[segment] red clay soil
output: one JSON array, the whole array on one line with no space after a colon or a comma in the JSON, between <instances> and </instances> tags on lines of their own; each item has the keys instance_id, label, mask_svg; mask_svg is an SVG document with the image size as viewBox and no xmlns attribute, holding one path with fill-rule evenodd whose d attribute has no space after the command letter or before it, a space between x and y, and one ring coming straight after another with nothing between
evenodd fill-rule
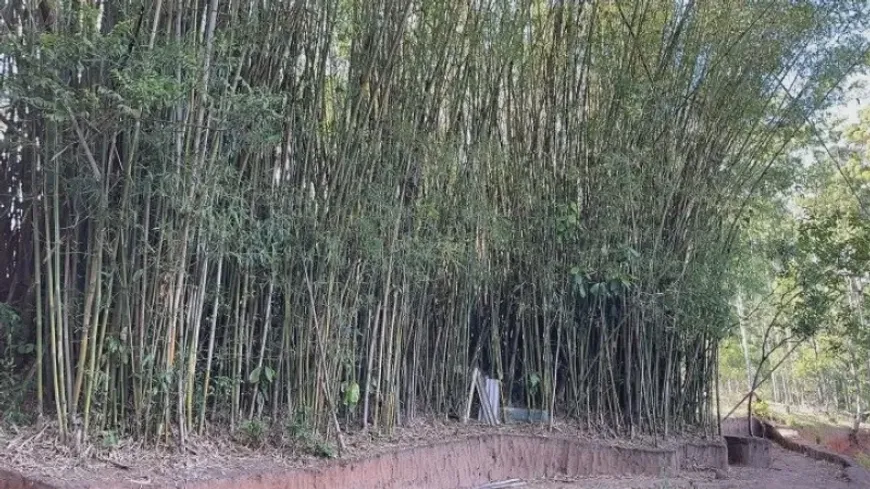
<instances>
[{"instance_id":1,"label":"red clay soil","mask_svg":"<svg viewBox=\"0 0 870 489\"><path fill-rule=\"evenodd\" d=\"M851 458L866 457L870 460L870 435L867 431L863 430L856 436L852 436L850 429L840 426L827 426L822 429L816 430L815 436L818 436L822 446L834 452ZM804 443L813 444L813 442L808 439L812 436L799 429L797 431Z\"/></svg>"},{"instance_id":2,"label":"red clay soil","mask_svg":"<svg viewBox=\"0 0 870 489\"><path fill-rule=\"evenodd\" d=\"M753 420L753 433L769 439L782 448L793 453L818 461L827 463L840 469L845 478L858 484L858 487L865 487L870 488L870 471L863 467L851 456L835 451L828 447L809 442L801 437L798 431L783 429L783 432L790 431L793 436L784 436L777 426L766 421ZM748 425L745 418L741 419L729 420L728 424L723 424L723 432L731 434L746 434L748 430Z\"/></svg>"},{"instance_id":3,"label":"red clay soil","mask_svg":"<svg viewBox=\"0 0 870 489\"><path fill-rule=\"evenodd\" d=\"M812 459L808 457L773 446L771 449L772 465L768 468L731 467L727 470L718 472L705 471L684 472L675 477L667 478L635 477L630 479L604 478L592 478L568 482L544 481L526 486L523 489L683 489L867 489L867 485L848 480L844 477L842 469L836 465Z\"/></svg>"},{"instance_id":4,"label":"red clay soil","mask_svg":"<svg viewBox=\"0 0 870 489\"><path fill-rule=\"evenodd\" d=\"M822 424L809 428L784 426L780 423L772 423L785 438L793 440L803 445L818 448L851 458L865 457L870 461L870 432L862 429L856 437L851 436L851 429L845 426L830 424ZM723 431L740 432L744 434L747 430L745 417L728 420L723 427Z\"/></svg>"},{"instance_id":5,"label":"red clay soil","mask_svg":"<svg viewBox=\"0 0 870 489\"><path fill-rule=\"evenodd\" d=\"M51 484L30 481L12 473L0 471L0 489L38 489L99 487L105 489L156 487L174 487L190 489L341 489L451 489L475 487L489 482L514 478L532 482L531 489L573 488L578 489L670 488L723 489L808 489L812 488L853 489L870 486L848 480L842 465L815 460L802 453L790 452L777 447L772 448L772 466L766 469L734 467L723 470L726 457L722 442L671 443L668 448L648 448L583 441L575 433L562 433L562 437L547 437L537 433L515 434L504 428L493 430L470 426L454 426L451 441L394 449L378 454L290 470L286 464L271 463L268 457L236 457L225 462L246 465L248 470L232 470L224 475L212 471L207 474L208 481L191 478L134 478L137 474L114 468L113 477L76 478L64 482L65 477L52 477ZM175 466L188 464L197 454L175 455ZM385 445L395 447L409 441L400 437ZM156 474L160 467L139 465L147 473ZM0 465L4 464L9 454L0 454ZM462 437L455 435L474 431L478 434ZM21 447L21 441L3 445ZM365 453L365 444L356 453ZM351 437L351 445L359 443Z\"/></svg>"},{"instance_id":6,"label":"red clay soil","mask_svg":"<svg viewBox=\"0 0 870 489\"><path fill-rule=\"evenodd\" d=\"M408 449L363 460L334 464L323 468L299 470L295 472L209 483L207 489L229 489L237 487L248 489L321 489L343 488L366 489L450 489L476 487L494 481L509 479L532 479L562 477L589 477L615 474L656 476L678 473L682 467L689 465L724 469L726 454L723 443L688 444L678 449L631 448L617 447L566 439L519 435L493 434Z\"/></svg>"},{"instance_id":7,"label":"red clay soil","mask_svg":"<svg viewBox=\"0 0 870 489\"><path fill-rule=\"evenodd\" d=\"M727 461L723 442L701 442L674 444L669 448L647 448L611 445L580 440L576 437L547 437L529 434L513 434L498 430L493 432L392 451L369 457L328 463L313 467L288 470L274 464L270 471L262 464L249 466L249 470L224 477L213 474L209 481L181 480L162 482L132 479L132 475L92 481L80 478L65 483L63 477L54 477L51 484L29 485L22 478L8 477L5 483L0 476L0 489L96 487L111 489L151 487L182 487L190 489L278 489L334 489L342 488L365 489L450 489L474 487L495 480L510 478L534 479L558 477L590 477L614 474L657 476L664 474L676 474L682 469L697 467L723 467Z\"/></svg>"}]
</instances>

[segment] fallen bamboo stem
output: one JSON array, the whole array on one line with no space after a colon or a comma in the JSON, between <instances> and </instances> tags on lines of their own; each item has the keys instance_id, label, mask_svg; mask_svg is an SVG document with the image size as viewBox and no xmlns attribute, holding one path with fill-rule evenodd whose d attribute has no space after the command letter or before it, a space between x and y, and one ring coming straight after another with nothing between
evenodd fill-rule
<instances>
[{"instance_id":1,"label":"fallen bamboo stem","mask_svg":"<svg viewBox=\"0 0 870 489\"><path fill-rule=\"evenodd\" d=\"M519 479L511 479L503 481L493 482L475 488L478 489L506 489L516 487L520 487L526 485L526 482Z\"/></svg>"}]
</instances>

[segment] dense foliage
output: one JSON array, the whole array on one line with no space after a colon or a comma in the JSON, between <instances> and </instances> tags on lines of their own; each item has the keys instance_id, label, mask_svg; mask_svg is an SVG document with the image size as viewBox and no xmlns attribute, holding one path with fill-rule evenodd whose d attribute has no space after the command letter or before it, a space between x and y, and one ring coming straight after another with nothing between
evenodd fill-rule
<instances>
[{"instance_id":1,"label":"dense foliage","mask_svg":"<svg viewBox=\"0 0 870 489\"><path fill-rule=\"evenodd\" d=\"M742 316L741 337L725 343L722 376L728 393L744 392L756 373L771 380L762 389L766 398L785 405L808 409L823 409L831 416L848 411L860 423L870 402L870 387L867 382L870 363L870 332L864 315L870 299L867 288L870 272L870 224L866 207L870 201L870 173L867 168L870 145L867 130L870 126L870 110L864 109L858 122L827 134L818 134L814 156L802 170L793 172L797 186L780 196L790 204L760 216L752 234L757 246L746 254L755 258L754 266L767 272L752 275L761 278L754 286L744 287L745 294L759 303L758 307ZM761 362L766 351L769 358Z\"/></svg>"},{"instance_id":2,"label":"dense foliage","mask_svg":"<svg viewBox=\"0 0 870 489\"><path fill-rule=\"evenodd\" d=\"M474 365L503 381L505 402L549 409L622 432L668 431L711 422L718 341L733 327L734 254L747 210L774 185L792 141L804 131L807 117L830 102L841 80L863 61L865 39L856 34L870 19L866 1L597 1L593 2L388 0L75 2L6 0L2 59L4 178L11 190L4 198L3 266L10 281L6 300L20 317L17 338L22 372L32 358L38 409L53 412L63 433L81 418L87 432L96 428L182 441L191 431L261 420L333 430L355 423L387 429L420 413L461 413Z\"/></svg>"}]
</instances>

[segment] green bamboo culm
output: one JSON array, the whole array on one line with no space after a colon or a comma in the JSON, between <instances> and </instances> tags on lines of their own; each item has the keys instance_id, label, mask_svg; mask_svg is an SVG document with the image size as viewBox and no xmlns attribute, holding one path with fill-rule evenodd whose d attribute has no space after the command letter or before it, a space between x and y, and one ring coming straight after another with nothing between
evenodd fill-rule
<instances>
[{"instance_id":1,"label":"green bamboo culm","mask_svg":"<svg viewBox=\"0 0 870 489\"><path fill-rule=\"evenodd\" d=\"M89 430L113 430L156 442L267 420L329 433L358 426L386 431L417 416L461 414L474 365L503 381L505 403L545 409L622 433L668 433L712 424L717 344L730 326L728 269L731 241L746 204L801 129L806 115L825 107L862 53L860 2L602 1L595 2L392 0L142 2L138 0L42 3L9 1L2 47L4 104L4 165L20 176L19 223L32 291L22 307L33 310L40 342L39 390L64 432L80 416Z\"/></svg>"}]
</instances>

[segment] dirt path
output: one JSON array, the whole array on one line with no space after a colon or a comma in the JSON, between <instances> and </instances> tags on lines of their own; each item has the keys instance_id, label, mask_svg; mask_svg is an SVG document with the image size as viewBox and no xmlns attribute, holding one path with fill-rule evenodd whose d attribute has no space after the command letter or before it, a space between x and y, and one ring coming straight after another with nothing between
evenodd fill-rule
<instances>
[{"instance_id":1,"label":"dirt path","mask_svg":"<svg viewBox=\"0 0 870 489\"><path fill-rule=\"evenodd\" d=\"M364 472L378 478L390 473L391 487L409 487L397 482L397 467L411 467L413 459L429 458L432 470L407 475L439 482L431 487L450 487L460 481L459 473L480 478L476 467L490 467L496 456L502 457L501 464L531 477L548 473L658 473L663 450L644 450L644 446L616 442L600 444L600 438L565 428L555 435L543 429L508 427L496 428L448 423L423 425L402 430L391 438L372 438L372 434L346 437L350 453L342 463L347 470L337 472L356 478L353 483L331 481L323 470L315 473L321 488L363 486L359 478ZM110 453L95 453L101 457L75 457L63 451L43 429L33 433L22 432L7 440L0 436L0 464L64 487L96 486L111 487L118 482L145 487L192 487L199 482L209 489L238 487L224 482L235 477L248 478L255 487L279 487L259 480L262 475L305 467L334 465L323 460L300 457L292 445L259 450L243 449L228 443L217 445L213 441L189 447L185 454L144 451L133 446L117 448ZM653 477L607 478L537 482L524 486L529 489L646 489L697 488L720 489L856 489L868 486L847 482L839 466L813 460L775 446L771 447L772 465L770 469L732 468L722 472L686 472L667 480ZM558 461L555 454L565 452L561 443L572 443L571 448L589 459L579 465L589 470L568 472L551 465L541 465L540 460ZM624 471L626 450L641 453L641 459L632 459L629 469ZM297 477L294 485L284 480L282 487L314 487L302 483L308 479ZM674 448L688 440L673 439ZM639 464L645 464L653 470L637 470ZM459 445L438 446L452 440ZM386 487L369 484L364 487Z\"/></svg>"},{"instance_id":2,"label":"dirt path","mask_svg":"<svg viewBox=\"0 0 870 489\"><path fill-rule=\"evenodd\" d=\"M672 479L638 478L625 479L607 478L590 479L571 482L545 482L532 484L524 487L531 489L664 489L688 488L709 489L864 489L861 485L846 480L840 467L832 464L817 461L801 455L774 446L771 451L772 461L771 467L766 469L731 467L718 478L714 472L686 473Z\"/></svg>"}]
</instances>

